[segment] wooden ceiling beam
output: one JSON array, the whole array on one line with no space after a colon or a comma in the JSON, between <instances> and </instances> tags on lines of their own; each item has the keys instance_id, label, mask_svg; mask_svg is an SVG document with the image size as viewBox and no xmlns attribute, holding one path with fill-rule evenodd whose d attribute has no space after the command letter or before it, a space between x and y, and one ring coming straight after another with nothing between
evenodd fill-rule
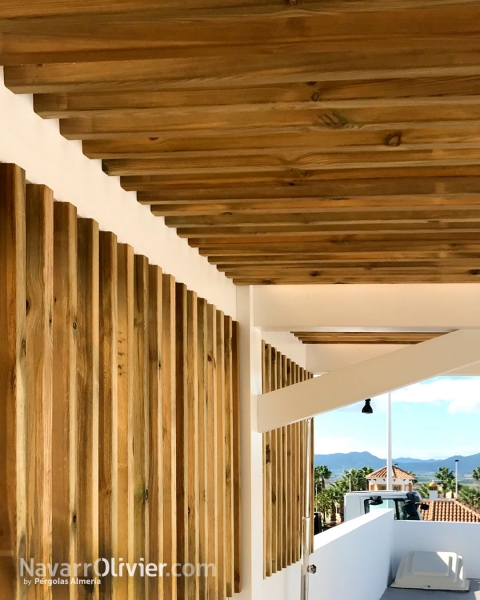
<instances>
[{"instance_id":1,"label":"wooden ceiling beam","mask_svg":"<svg viewBox=\"0 0 480 600\"><path fill-rule=\"evenodd\" d=\"M343 212L356 211L368 213L379 210L394 211L400 206L405 210L419 211L432 209L440 211L454 209L461 211L480 207L480 192L476 194L458 194L458 196L439 195L433 196L390 196L339 198L302 198L285 201L284 199L259 201L253 200L198 202L164 202L156 203L153 198L139 198L142 204L151 205L152 213L157 216L171 217L204 216L220 216L225 215L249 218L249 215L278 215L303 214L307 219L309 214L321 211L334 211Z\"/></svg>"},{"instance_id":2,"label":"wooden ceiling beam","mask_svg":"<svg viewBox=\"0 0 480 600\"><path fill-rule=\"evenodd\" d=\"M462 147L470 146L478 148L480 141L480 122L464 121L460 123L442 122L438 128L435 123L418 123L402 124L401 128L392 129L382 126L343 129L299 128L292 127L272 133L251 129L234 136L228 131L218 130L205 137L203 130L169 133L161 136L141 137L136 136L111 139L83 140L83 151L88 157L97 159L146 158L162 157L166 152L202 152L206 151L225 152L237 151L240 155L256 150L301 148L314 150L324 148L334 149L348 147L355 149L365 145L378 148L414 145L420 145L433 148L448 144L458 145Z\"/></svg>"},{"instance_id":3,"label":"wooden ceiling beam","mask_svg":"<svg viewBox=\"0 0 480 600\"><path fill-rule=\"evenodd\" d=\"M323 276L321 277L281 275L273 277L268 274L264 277L259 277L255 276L249 277L242 275L230 277L235 285L301 285L324 284L336 285L341 284L392 284L425 283L478 283L480 279L477 275L449 273L433 273L408 275L404 274L398 275L391 271L389 275L380 275L368 273L364 273L358 276Z\"/></svg>"},{"instance_id":4,"label":"wooden ceiling beam","mask_svg":"<svg viewBox=\"0 0 480 600\"><path fill-rule=\"evenodd\" d=\"M367 52L281 52L277 53L259 52L241 52L234 59L230 56L153 59L72 63L34 64L6 67L4 71L5 84L13 91L19 93L51 93L75 91L99 91L158 90L172 88L232 88L267 84L316 81L350 81L370 79L414 78L427 77L480 75L480 53L477 49L459 48L452 52L448 45L446 50L428 53L402 52L381 48Z\"/></svg>"},{"instance_id":5,"label":"wooden ceiling beam","mask_svg":"<svg viewBox=\"0 0 480 600\"><path fill-rule=\"evenodd\" d=\"M237 106L262 104L327 102L367 101L371 106L408 103L414 97L417 103L434 103L448 102L450 98L454 98L460 103L471 102L473 96L480 94L480 76L450 78L446 77L434 78L377 80L348 82L348 81L294 83L275 85L257 86L250 88L224 89L203 89L165 90L146 93L133 91L129 92L77 93L40 94L34 97L34 109L43 118L65 118L102 115L106 112L110 115L122 113L127 110L181 108L186 107L229 106L234 110Z\"/></svg>"},{"instance_id":6,"label":"wooden ceiling beam","mask_svg":"<svg viewBox=\"0 0 480 600\"><path fill-rule=\"evenodd\" d=\"M292 332L295 337L306 344L412 344L421 343L445 334L441 332L330 332Z\"/></svg>"},{"instance_id":7,"label":"wooden ceiling beam","mask_svg":"<svg viewBox=\"0 0 480 600\"><path fill-rule=\"evenodd\" d=\"M59 15L96 15L122 13L130 14L144 11L162 18L192 14L212 16L224 15L261 14L281 15L286 14L304 14L305 9L308 15L317 12L333 11L352 12L352 3L347 0L328 0L320 2L316 0L303 0L298 4L286 3L280 0L164 0L160 9L158 0L119 0L113 3L97 0L85 0L80 3L76 0L35 0L27 3L14 0L0 0L0 13L4 19L18 19L40 17L55 17ZM460 12L463 8L467 8L472 4L467 0L390 0L388 7L393 11L405 9L423 9L456 7ZM353 10L360 11L385 10L385 3L375 0L367 0Z\"/></svg>"},{"instance_id":8,"label":"wooden ceiling beam","mask_svg":"<svg viewBox=\"0 0 480 600\"><path fill-rule=\"evenodd\" d=\"M292 206L290 212L257 214L229 214L202 216L191 216L165 217L165 223L170 227L202 228L206 231L218 228L226 229L230 227L233 230L240 226L255 226L275 228L279 226L320 226L328 224L377 224L381 226L387 223L400 223L404 224L423 223L431 223L435 221L473 223L480 222L480 201L476 207L461 209L438 208L413 210L404 208L400 205L391 210L347 211L324 210L314 213L295 213Z\"/></svg>"},{"instance_id":9,"label":"wooden ceiling beam","mask_svg":"<svg viewBox=\"0 0 480 600\"><path fill-rule=\"evenodd\" d=\"M396 252L402 253L406 256L411 252L476 252L480 251L480 239L478 235L473 238L464 238L457 234L443 234L439 236L432 233L428 238L424 236L414 237L389 236L385 239L370 239L354 240L345 238L313 240L302 240L290 241L283 239L279 242L270 240L261 243L253 241L239 243L209 244L195 245L201 255L208 256L212 261L216 257L236 257L240 258L245 255L252 256L266 256L270 255L283 256L295 253L300 256L304 254L320 253L325 254L331 253L332 257L341 255L348 256L354 254L358 257L369 256L372 252L377 254Z\"/></svg>"},{"instance_id":10,"label":"wooden ceiling beam","mask_svg":"<svg viewBox=\"0 0 480 600\"><path fill-rule=\"evenodd\" d=\"M410 180L429 178L433 184L436 177L479 177L479 166L431 166L429 167L404 167L392 168L336 169L311 171L300 169L293 169L283 172L274 171L196 175L180 178L176 175L124 176L120 178L122 187L128 191L157 191L170 200L194 197L200 200L208 198L229 197L240 197L246 194L257 198L266 197L270 194L274 197L289 197L315 195L312 189L315 184L327 181L350 180L353 186L355 181L360 182L367 179L375 179L406 178ZM258 188L253 194L252 187ZM278 191L278 187L283 189L283 193Z\"/></svg>"}]
</instances>

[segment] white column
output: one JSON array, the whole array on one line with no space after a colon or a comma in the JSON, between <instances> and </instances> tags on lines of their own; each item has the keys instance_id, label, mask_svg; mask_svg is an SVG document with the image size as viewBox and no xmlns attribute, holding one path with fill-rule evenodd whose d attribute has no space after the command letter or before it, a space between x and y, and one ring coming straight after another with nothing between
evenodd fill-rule
<instances>
[{"instance_id":1,"label":"white column","mask_svg":"<svg viewBox=\"0 0 480 600\"><path fill-rule=\"evenodd\" d=\"M262 434L257 432L257 396L262 393L262 373L261 332L253 327L253 287L237 286L237 319L240 325L240 401L241 477L242 535L241 544L242 548L241 579L242 592L234 597L240 600L262 600L263 570L263 482L262 459Z\"/></svg>"},{"instance_id":2,"label":"white column","mask_svg":"<svg viewBox=\"0 0 480 600\"><path fill-rule=\"evenodd\" d=\"M389 391L387 401L387 490L392 491L393 489L392 466L393 468L392 459L392 406L391 393Z\"/></svg>"}]
</instances>

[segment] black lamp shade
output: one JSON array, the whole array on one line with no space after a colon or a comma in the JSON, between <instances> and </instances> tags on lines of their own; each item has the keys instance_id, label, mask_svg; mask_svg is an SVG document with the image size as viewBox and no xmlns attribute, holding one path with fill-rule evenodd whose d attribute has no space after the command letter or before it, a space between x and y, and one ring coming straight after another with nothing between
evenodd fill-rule
<instances>
[{"instance_id":1,"label":"black lamp shade","mask_svg":"<svg viewBox=\"0 0 480 600\"><path fill-rule=\"evenodd\" d=\"M365 414L371 414L373 413L373 409L371 406L371 399L367 399L366 398L364 407L362 409L362 413Z\"/></svg>"}]
</instances>

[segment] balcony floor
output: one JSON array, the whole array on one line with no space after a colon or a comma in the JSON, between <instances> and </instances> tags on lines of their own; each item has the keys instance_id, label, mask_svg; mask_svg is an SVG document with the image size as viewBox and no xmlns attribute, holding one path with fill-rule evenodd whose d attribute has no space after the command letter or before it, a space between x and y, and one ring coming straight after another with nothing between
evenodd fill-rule
<instances>
[{"instance_id":1,"label":"balcony floor","mask_svg":"<svg viewBox=\"0 0 480 600\"><path fill-rule=\"evenodd\" d=\"M472 578L469 592L449 592L441 591L419 590L415 590L392 588L388 588L380 600L452 600L461 598L464 600L480 600L480 580Z\"/></svg>"}]
</instances>

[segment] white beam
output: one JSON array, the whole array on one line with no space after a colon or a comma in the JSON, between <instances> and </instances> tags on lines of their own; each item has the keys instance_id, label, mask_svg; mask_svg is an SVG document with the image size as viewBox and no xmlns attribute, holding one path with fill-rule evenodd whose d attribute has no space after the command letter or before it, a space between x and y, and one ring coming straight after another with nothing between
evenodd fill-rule
<instances>
[{"instance_id":1,"label":"white beam","mask_svg":"<svg viewBox=\"0 0 480 600\"><path fill-rule=\"evenodd\" d=\"M458 331L359 363L283 389L261 395L258 400L258 428L260 432L269 431L306 418L338 408L443 374L459 369L480 361L480 330L471 329Z\"/></svg>"},{"instance_id":2,"label":"white beam","mask_svg":"<svg viewBox=\"0 0 480 600\"><path fill-rule=\"evenodd\" d=\"M480 285L466 284L384 284L255 286L255 326L263 330L297 331L318 329L326 331L357 330L378 328L382 330L454 330L480 326Z\"/></svg>"}]
</instances>

